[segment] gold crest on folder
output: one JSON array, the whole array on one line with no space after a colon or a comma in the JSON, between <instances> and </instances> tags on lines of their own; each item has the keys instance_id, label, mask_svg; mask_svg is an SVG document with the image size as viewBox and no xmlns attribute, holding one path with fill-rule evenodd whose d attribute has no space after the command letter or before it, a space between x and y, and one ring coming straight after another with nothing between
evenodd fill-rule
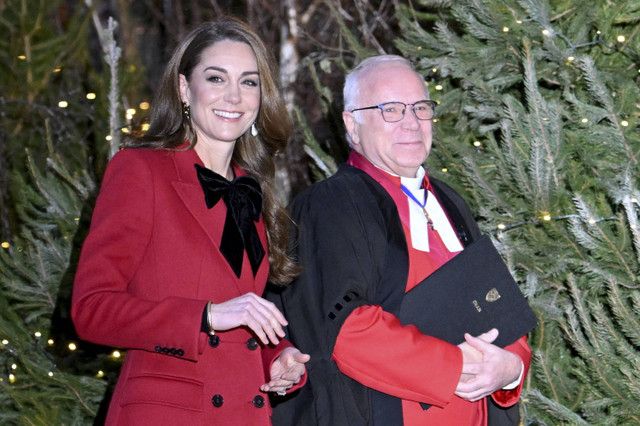
<instances>
[{"instance_id":1,"label":"gold crest on folder","mask_svg":"<svg viewBox=\"0 0 640 426\"><path fill-rule=\"evenodd\" d=\"M496 288L492 288L486 295L485 299L489 302L493 302L497 301L501 297L497 289Z\"/></svg>"}]
</instances>

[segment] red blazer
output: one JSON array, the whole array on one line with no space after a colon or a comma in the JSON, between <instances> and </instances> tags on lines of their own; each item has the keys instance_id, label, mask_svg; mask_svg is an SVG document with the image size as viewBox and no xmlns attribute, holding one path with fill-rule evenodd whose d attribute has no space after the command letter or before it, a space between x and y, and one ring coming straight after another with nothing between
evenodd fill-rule
<instances>
[{"instance_id":1,"label":"red blazer","mask_svg":"<svg viewBox=\"0 0 640 426\"><path fill-rule=\"evenodd\" d=\"M219 250L226 209L223 201L208 210L193 164L203 164L194 150L180 151L127 149L117 153L108 165L93 216L90 231L82 249L72 297L72 317L80 338L100 344L124 348L128 350L109 408L107 423L124 425L163 424L269 425L271 410L267 396L258 389L266 381L271 363L289 342L283 342L277 347L262 347L247 329L241 328L219 333L212 339L200 331L202 312L208 300L219 303L250 292L262 295L268 274L268 256L264 258L254 279L246 255L239 280ZM257 226L263 245L268 247L262 218Z\"/></svg>"}]
</instances>

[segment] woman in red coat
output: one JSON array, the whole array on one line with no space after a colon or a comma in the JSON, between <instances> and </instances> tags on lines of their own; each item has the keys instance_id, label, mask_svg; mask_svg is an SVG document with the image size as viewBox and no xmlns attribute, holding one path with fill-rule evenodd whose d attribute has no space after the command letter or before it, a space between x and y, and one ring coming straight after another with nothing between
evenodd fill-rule
<instances>
[{"instance_id":1,"label":"woman in red coat","mask_svg":"<svg viewBox=\"0 0 640 426\"><path fill-rule=\"evenodd\" d=\"M268 278L276 283L288 283L297 269L286 253L287 217L275 196L273 155L284 148L292 130L291 121L276 86L274 61L259 38L245 23L229 18L200 26L188 35L177 49L167 67L152 106L150 128L145 135L127 140L127 148L116 154L107 167L88 236L82 250L73 293L72 316L80 337L96 343L124 348L128 350L109 408L106 424L270 425L269 391L281 395L302 385L306 379L304 363L310 358L283 340L286 320L274 305L261 297Z\"/></svg>"}]
</instances>

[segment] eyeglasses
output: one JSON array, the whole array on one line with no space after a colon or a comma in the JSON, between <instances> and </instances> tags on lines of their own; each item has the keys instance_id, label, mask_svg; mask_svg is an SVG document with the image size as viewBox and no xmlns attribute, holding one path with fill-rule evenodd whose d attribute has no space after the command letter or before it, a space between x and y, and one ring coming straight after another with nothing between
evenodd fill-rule
<instances>
[{"instance_id":1,"label":"eyeglasses","mask_svg":"<svg viewBox=\"0 0 640 426\"><path fill-rule=\"evenodd\" d=\"M401 121L404 117L407 106L410 107L415 117L419 120L430 120L434 117L436 102L431 100L423 100L413 103L415 104L407 104L400 102L388 102L373 106L353 109L349 112L372 109L380 109L383 119L387 122L396 122Z\"/></svg>"}]
</instances>

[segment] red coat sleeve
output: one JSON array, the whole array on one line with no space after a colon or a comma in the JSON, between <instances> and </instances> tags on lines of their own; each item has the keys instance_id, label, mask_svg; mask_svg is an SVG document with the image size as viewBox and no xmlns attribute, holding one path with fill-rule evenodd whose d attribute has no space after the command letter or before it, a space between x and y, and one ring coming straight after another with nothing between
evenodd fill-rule
<instances>
[{"instance_id":1,"label":"red coat sleeve","mask_svg":"<svg viewBox=\"0 0 640 426\"><path fill-rule=\"evenodd\" d=\"M144 277L135 276L151 239L154 214L154 176L146 159L134 150L123 150L116 155L108 165L94 211L89 234L84 242L74 283L71 314L79 336L86 340L100 344L130 349L140 349L153 352L158 347L179 348L181 358L195 360L207 337L200 330L202 310L207 301L177 297L168 297L158 301L153 292L155 278L151 273ZM133 294L129 287L134 278L140 282L138 294ZM147 289L148 295L143 294L143 288Z\"/></svg>"},{"instance_id":2,"label":"red coat sleeve","mask_svg":"<svg viewBox=\"0 0 640 426\"><path fill-rule=\"evenodd\" d=\"M413 325L403 326L395 316L385 311L379 306L368 305L357 308L348 317L339 332L333 354L333 358L341 372L366 386L403 399L426 403L441 407L446 405L453 396L461 374L462 366L462 353L458 347L436 338L424 335Z\"/></svg>"},{"instance_id":3,"label":"red coat sleeve","mask_svg":"<svg viewBox=\"0 0 640 426\"><path fill-rule=\"evenodd\" d=\"M531 350L527 342L527 337L525 336L514 343L504 348L507 350L514 353L520 357L524 366L524 371L522 379L520 383L516 388L508 390L500 390L493 393L492 396L493 400L499 405L504 407L508 407L514 404L519 400L522 390L524 381L528 373L530 366L532 354L531 355Z\"/></svg>"}]
</instances>

